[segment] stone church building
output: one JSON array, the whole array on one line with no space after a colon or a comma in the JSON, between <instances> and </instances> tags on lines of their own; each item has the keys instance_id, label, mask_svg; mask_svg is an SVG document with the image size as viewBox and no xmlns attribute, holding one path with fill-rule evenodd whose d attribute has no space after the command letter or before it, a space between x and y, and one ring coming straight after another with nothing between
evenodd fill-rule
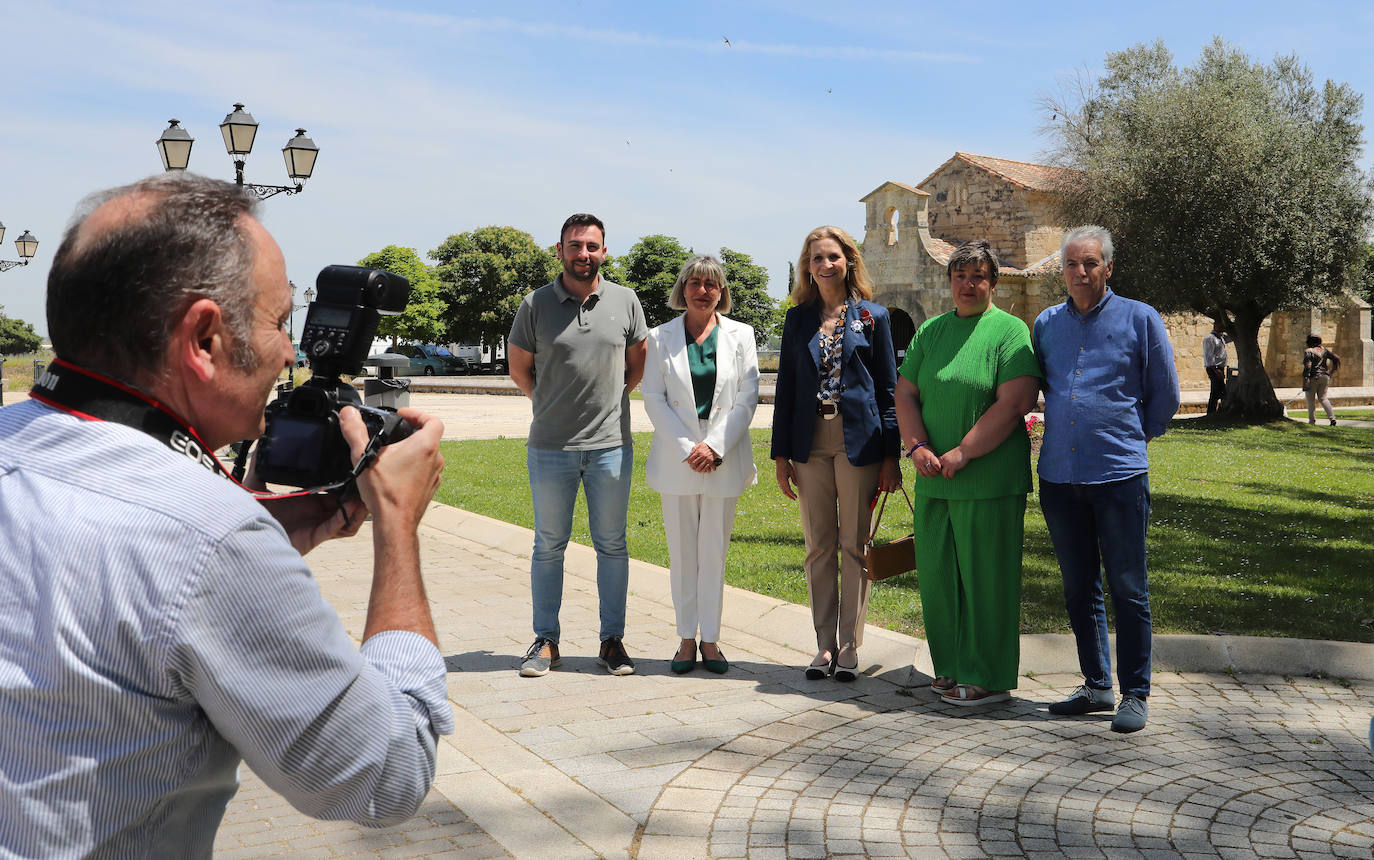
<instances>
[{"instance_id":1,"label":"stone church building","mask_svg":"<svg viewBox=\"0 0 1374 860\"><path fill-rule=\"evenodd\" d=\"M875 300L891 309L894 341L901 355L920 323L953 307L945 266L953 249L965 240L985 238L998 256L1000 274L993 303L1031 325L1043 309L1067 298L1060 276L1059 245L1063 232L1053 215L1054 190L1061 168L958 152L915 186L889 180L860 199L866 205L864 258L875 285ZM1370 338L1370 306L1348 294L1335 301L1333 307L1271 315L1260 330L1260 344L1266 368L1275 387L1301 386L1301 352L1308 333L1316 333L1344 359L1337 383L1342 386L1374 385L1374 345ZM1201 341L1211 327L1211 320L1191 313L1166 316L1181 385L1185 388L1207 388L1201 357ZM1234 366L1235 351L1228 352Z\"/></svg>"}]
</instances>

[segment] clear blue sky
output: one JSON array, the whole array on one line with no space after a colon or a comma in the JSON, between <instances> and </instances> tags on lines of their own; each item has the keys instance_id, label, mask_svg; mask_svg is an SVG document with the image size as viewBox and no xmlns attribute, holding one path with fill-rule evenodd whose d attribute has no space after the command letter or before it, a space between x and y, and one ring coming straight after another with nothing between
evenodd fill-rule
<instances>
[{"instance_id":1,"label":"clear blue sky","mask_svg":"<svg viewBox=\"0 0 1374 860\"><path fill-rule=\"evenodd\" d=\"M917 182L957 150L1035 161L1047 147L1035 101L1077 69L1099 72L1105 53L1161 37L1184 65L1216 34L1261 60L1295 51L1321 79L1344 81L1374 98L1374 2L1177 2L1138 4L1051 3L811 2L661 2L343 3L38 2L8 4L3 16L0 222L8 227L0 257L14 259L13 239L28 228L42 241L35 263L0 275L0 306L45 332L43 297L48 264L77 201L88 192L137 179L161 169L153 143L173 116L196 137L191 169L218 178L233 176L216 127L237 100L262 124L247 170L248 181L285 183L280 147L303 125L321 149L317 170L305 193L264 203L264 221L285 250L290 277L303 289L326 263L349 262L392 242L426 252L451 234L490 224L513 224L551 245L566 214L591 210L606 220L610 253L624 253L642 234L667 233L702 252L729 245L769 268L777 296L806 231L821 223L836 223L862 236L864 212L857 199L886 180Z\"/></svg>"}]
</instances>

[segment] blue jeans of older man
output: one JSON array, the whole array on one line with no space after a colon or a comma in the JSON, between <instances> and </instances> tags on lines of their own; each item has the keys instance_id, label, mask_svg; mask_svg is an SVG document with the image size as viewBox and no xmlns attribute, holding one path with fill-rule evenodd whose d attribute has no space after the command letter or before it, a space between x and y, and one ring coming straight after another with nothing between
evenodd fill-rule
<instances>
[{"instance_id":1,"label":"blue jeans of older man","mask_svg":"<svg viewBox=\"0 0 1374 860\"><path fill-rule=\"evenodd\" d=\"M1104 576L1112 598L1117 630L1118 678L1122 695L1146 699L1150 688L1152 629L1146 563L1146 534L1151 505L1147 473L1123 480L1097 484L1061 484L1040 480L1040 503L1062 574L1067 612L1076 640L1080 666L1087 686L1104 691L1112 688L1110 643L1103 588Z\"/></svg>"},{"instance_id":2,"label":"blue jeans of older man","mask_svg":"<svg viewBox=\"0 0 1374 860\"><path fill-rule=\"evenodd\" d=\"M565 550L571 535L574 506L579 485L583 486L587 501L589 529L597 560L597 579L600 613L600 640L624 635L628 581L628 555L626 539L627 512L633 465L633 445L624 446L586 451L527 448L527 461L535 521L535 537L531 565L531 581L534 635L559 641Z\"/></svg>"}]
</instances>

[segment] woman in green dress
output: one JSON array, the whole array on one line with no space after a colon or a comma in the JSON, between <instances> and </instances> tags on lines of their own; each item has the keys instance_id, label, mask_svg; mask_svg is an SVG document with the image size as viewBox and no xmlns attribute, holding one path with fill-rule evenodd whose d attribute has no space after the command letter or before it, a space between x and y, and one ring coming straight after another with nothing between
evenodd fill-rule
<instances>
[{"instance_id":1,"label":"woman in green dress","mask_svg":"<svg viewBox=\"0 0 1374 860\"><path fill-rule=\"evenodd\" d=\"M1019 655L1019 613L1023 522L1027 495L1031 488L1029 439L1024 431L1023 416L1035 406L1041 373L1025 322L991 305L999 268L986 240L963 244L950 255L948 270L955 309L926 321L915 334L898 375L895 406L902 438L916 467L913 497L917 572L927 638L936 677L930 688L950 704L969 705L1005 701L1016 684Z\"/></svg>"}]
</instances>

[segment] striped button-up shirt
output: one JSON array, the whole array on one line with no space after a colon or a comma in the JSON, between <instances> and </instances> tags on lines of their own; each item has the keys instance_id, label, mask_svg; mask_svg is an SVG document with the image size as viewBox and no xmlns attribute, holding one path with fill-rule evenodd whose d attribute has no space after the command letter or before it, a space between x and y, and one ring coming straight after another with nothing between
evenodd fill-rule
<instances>
[{"instance_id":1,"label":"striped button-up shirt","mask_svg":"<svg viewBox=\"0 0 1374 860\"><path fill-rule=\"evenodd\" d=\"M0 856L45 857L209 856L222 813L235 790L240 758L297 808L312 816L383 825L412 815L433 781L437 735L453 730L442 657L429 641L414 633L389 630L356 648L278 523L250 495L130 427L76 418L33 401L0 410Z\"/></svg>"}]
</instances>

